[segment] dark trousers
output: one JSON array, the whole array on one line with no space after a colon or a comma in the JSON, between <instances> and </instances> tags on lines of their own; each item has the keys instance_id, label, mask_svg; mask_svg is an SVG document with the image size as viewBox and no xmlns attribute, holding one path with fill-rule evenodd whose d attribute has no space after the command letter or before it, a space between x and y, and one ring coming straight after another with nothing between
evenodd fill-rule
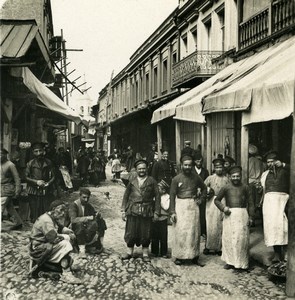
<instances>
[{"instance_id":1,"label":"dark trousers","mask_svg":"<svg viewBox=\"0 0 295 300\"><path fill-rule=\"evenodd\" d=\"M205 203L201 203L199 207L200 211L200 223L201 231L201 235L206 235L206 201Z\"/></svg>"},{"instance_id":2,"label":"dark trousers","mask_svg":"<svg viewBox=\"0 0 295 300\"><path fill-rule=\"evenodd\" d=\"M50 195L43 196L29 195L30 216L31 222L33 222L34 223L38 217L48 211L49 211L50 203L51 205L52 196Z\"/></svg>"},{"instance_id":3,"label":"dark trousers","mask_svg":"<svg viewBox=\"0 0 295 300\"><path fill-rule=\"evenodd\" d=\"M161 256L166 255L167 255L168 249L168 231L167 218L166 220L153 222L152 225L152 234L151 253L152 253L157 256L160 254Z\"/></svg>"}]
</instances>

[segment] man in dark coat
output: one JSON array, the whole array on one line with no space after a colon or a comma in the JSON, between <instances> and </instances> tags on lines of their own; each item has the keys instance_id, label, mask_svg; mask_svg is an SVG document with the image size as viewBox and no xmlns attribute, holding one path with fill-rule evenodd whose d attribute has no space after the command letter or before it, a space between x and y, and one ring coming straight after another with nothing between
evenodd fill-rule
<instances>
[{"instance_id":1,"label":"man in dark coat","mask_svg":"<svg viewBox=\"0 0 295 300\"><path fill-rule=\"evenodd\" d=\"M143 256L143 260L148 263L150 260L148 253L148 249L151 238L152 219L157 220L160 213L160 196L157 183L153 178L147 175L147 162L141 158L140 160L136 161L134 165L136 169L137 176L132 177L124 193L122 205L122 219L126 221L125 234L124 238L128 248L128 253L121 256L122 260L129 259L133 257L134 246L142 246Z\"/></svg>"},{"instance_id":2,"label":"man in dark coat","mask_svg":"<svg viewBox=\"0 0 295 300\"><path fill-rule=\"evenodd\" d=\"M184 142L184 147L181 151L181 157L185 156L186 155L191 156L193 159L194 161L195 157L195 151L192 147L191 149L191 141L187 140L185 141Z\"/></svg>"}]
</instances>

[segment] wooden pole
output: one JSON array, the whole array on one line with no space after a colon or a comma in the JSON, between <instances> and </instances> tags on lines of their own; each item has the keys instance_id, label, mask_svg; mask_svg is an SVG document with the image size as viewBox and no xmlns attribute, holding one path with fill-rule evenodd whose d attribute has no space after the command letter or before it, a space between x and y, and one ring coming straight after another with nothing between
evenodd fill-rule
<instances>
[{"instance_id":1,"label":"wooden pole","mask_svg":"<svg viewBox=\"0 0 295 300\"><path fill-rule=\"evenodd\" d=\"M211 115L207 115L206 117L207 127L207 161L207 168L210 174L211 174L212 168L212 139L211 141L212 126Z\"/></svg>"},{"instance_id":2,"label":"wooden pole","mask_svg":"<svg viewBox=\"0 0 295 300\"><path fill-rule=\"evenodd\" d=\"M244 184L248 184L248 155L249 139L249 135L248 128L245 126L241 126L241 158L242 176L242 181Z\"/></svg>"},{"instance_id":3,"label":"wooden pole","mask_svg":"<svg viewBox=\"0 0 295 300\"><path fill-rule=\"evenodd\" d=\"M295 87L294 90L294 96L293 100L294 104L293 110L293 127L292 140L291 159L290 182L290 196L288 206L288 253L287 270L286 293L288 297L295 297ZM294 83L295 86L295 80Z\"/></svg>"},{"instance_id":4,"label":"wooden pole","mask_svg":"<svg viewBox=\"0 0 295 300\"><path fill-rule=\"evenodd\" d=\"M180 163L181 149L181 139L180 126L180 122L179 120L175 120L175 134L176 150L176 164L178 165Z\"/></svg>"}]
</instances>

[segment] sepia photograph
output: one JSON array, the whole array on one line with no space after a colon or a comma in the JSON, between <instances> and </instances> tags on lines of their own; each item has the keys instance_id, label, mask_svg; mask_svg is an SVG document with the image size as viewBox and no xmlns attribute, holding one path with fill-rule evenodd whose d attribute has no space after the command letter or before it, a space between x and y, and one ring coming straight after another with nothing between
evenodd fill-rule
<instances>
[{"instance_id":1,"label":"sepia photograph","mask_svg":"<svg viewBox=\"0 0 295 300\"><path fill-rule=\"evenodd\" d=\"M0 128L1 188L0 281L2 300L195 300L199 299L280 300L295 300L295 0L0 0L0 78L1 124Z\"/></svg>"}]
</instances>

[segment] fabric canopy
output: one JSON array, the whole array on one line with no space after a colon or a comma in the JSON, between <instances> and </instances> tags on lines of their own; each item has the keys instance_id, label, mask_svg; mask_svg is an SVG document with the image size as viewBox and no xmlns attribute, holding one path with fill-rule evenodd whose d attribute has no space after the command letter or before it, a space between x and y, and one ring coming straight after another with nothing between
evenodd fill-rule
<instances>
[{"instance_id":1,"label":"fabric canopy","mask_svg":"<svg viewBox=\"0 0 295 300\"><path fill-rule=\"evenodd\" d=\"M254 59L258 62L256 67L252 66L249 71L239 76L238 80L231 80L229 84L209 94L203 100L203 113L206 114L214 112L240 110L244 110L242 117L242 125L246 125L251 123L282 119L289 116L293 112L294 92L295 70L295 37L291 38L257 54L246 59L245 61Z\"/></svg>"},{"instance_id":2,"label":"fabric canopy","mask_svg":"<svg viewBox=\"0 0 295 300\"><path fill-rule=\"evenodd\" d=\"M67 119L73 121L77 124L81 123L81 118L79 114L74 110L68 106L48 88L34 76L34 74L26 66L21 68L12 68L14 74L15 76L17 69L21 69L21 77L23 78L23 82L31 92L35 94L40 101L50 110L55 112L61 115Z\"/></svg>"}]
</instances>

